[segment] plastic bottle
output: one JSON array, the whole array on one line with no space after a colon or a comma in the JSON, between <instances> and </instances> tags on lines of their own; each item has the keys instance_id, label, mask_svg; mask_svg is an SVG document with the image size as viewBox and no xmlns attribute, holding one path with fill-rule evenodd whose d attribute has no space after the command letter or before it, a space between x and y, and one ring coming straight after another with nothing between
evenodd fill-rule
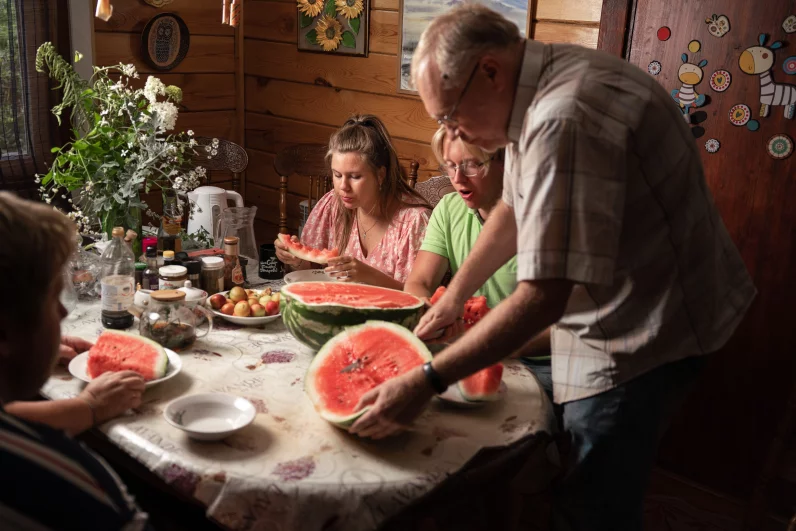
<instances>
[{"instance_id":1,"label":"plastic bottle","mask_svg":"<svg viewBox=\"0 0 796 531\"><path fill-rule=\"evenodd\" d=\"M133 303L135 288L135 259L132 251L123 239L125 234L123 227L114 227L112 232L113 240L103 253L100 260L101 264L101 322L104 327L115 329L124 329L132 327L134 323L134 316L127 311Z\"/></svg>"}]
</instances>

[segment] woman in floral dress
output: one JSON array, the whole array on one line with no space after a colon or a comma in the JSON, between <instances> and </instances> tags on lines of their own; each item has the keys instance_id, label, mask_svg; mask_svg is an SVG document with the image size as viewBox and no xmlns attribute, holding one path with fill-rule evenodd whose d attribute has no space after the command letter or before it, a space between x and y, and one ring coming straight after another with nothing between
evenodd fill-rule
<instances>
[{"instance_id":1,"label":"woman in floral dress","mask_svg":"<svg viewBox=\"0 0 796 531\"><path fill-rule=\"evenodd\" d=\"M304 227L301 243L313 248L338 250L341 256L331 260L325 271L338 280L364 283L397 289L403 288L423 239L430 215L430 208L426 201L406 183L402 175L396 152L384 124L376 116L362 115L350 118L330 139L327 158L332 170L333 190L324 195L313 209ZM308 269L313 265L289 254L285 246L277 239L275 243L278 259L295 270Z\"/></svg>"}]
</instances>

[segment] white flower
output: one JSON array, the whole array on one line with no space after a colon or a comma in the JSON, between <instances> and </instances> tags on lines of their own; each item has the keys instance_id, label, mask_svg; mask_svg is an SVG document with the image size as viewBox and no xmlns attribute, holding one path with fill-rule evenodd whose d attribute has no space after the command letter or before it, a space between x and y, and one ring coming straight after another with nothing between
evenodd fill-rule
<instances>
[{"instance_id":1,"label":"white flower","mask_svg":"<svg viewBox=\"0 0 796 531\"><path fill-rule=\"evenodd\" d=\"M144 95L151 105L157 101L157 96L162 96L166 94L166 88L164 84L157 78L150 75L147 79L144 89Z\"/></svg>"},{"instance_id":2,"label":"white flower","mask_svg":"<svg viewBox=\"0 0 796 531\"><path fill-rule=\"evenodd\" d=\"M40 183L41 181L41 179L37 176L35 179L35 183Z\"/></svg>"},{"instance_id":3,"label":"white flower","mask_svg":"<svg viewBox=\"0 0 796 531\"><path fill-rule=\"evenodd\" d=\"M194 135L194 134L193 130L189 130L188 129L187 134L189 137L193 137Z\"/></svg>"},{"instance_id":4,"label":"white flower","mask_svg":"<svg viewBox=\"0 0 796 531\"><path fill-rule=\"evenodd\" d=\"M172 130L176 125L178 110L174 104L170 102L151 102L149 108L149 110L157 116L159 120L159 130L166 131Z\"/></svg>"},{"instance_id":5,"label":"white flower","mask_svg":"<svg viewBox=\"0 0 796 531\"><path fill-rule=\"evenodd\" d=\"M138 77L135 65L131 64L120 64L119 69L122 75L129 77Z\"/></svg>"},{"instance_id":6,"label":"white flower","mask_svg":"<svg viewBox=\"0 0 796 531\"><path fill-rule=\"evenodd\" d=\"M47 197L44 199L47 204L50 204L51 202L51 198Z\"/></svg>"},{"instance_id":7,"label":"white flower","mask_svg":"<svg viewBox=\"0 0 796 531\"><path fill-rule=\"evenodd\" d=\"M122 149L121 154L122 157L126 156L128 152L126 149Z\"/></svg>"}]
</instances>

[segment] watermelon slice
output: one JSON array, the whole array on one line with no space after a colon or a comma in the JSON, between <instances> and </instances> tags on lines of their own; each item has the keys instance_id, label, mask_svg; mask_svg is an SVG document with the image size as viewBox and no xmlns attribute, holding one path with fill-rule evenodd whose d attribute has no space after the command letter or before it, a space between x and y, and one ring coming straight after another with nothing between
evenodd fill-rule
<instances>
[{"instance_id":1,"label":"watermelon slice","mask_svg":"<svg viewBox=\"0 0 796 531\"><path fill-rule=\"evenodd\" d=\"M462 396L466 401L475 402L496 401L499 397L499 393L504 367L499 363L486 368L466 378L459 381L457 385Z\"/></svg>"},{"instance_id":2,"label":"watermelon slice","mask_svg":"<svg viewBox=\"0 0 796 531\"><path fill-rule=\"evenodd\" d=\"M484 317L489 310L487 304L487 300L485 296L470 297L465 303L464 313L462 317L464 321L465 329L469 329ZM443 286L439 286L431 298L430 301L433 306L442 296L447 289Z\"/></svg>"},{"instance_id":3,"label":"watermelon slice","mask_svg":"<svg viewBox=\"0 0 796 531\"><path fill-rule=\"evenodd\" d=\"M370 320L390 321L412 330L418 323L424 309L424 302L417 297L405 292L362 284L331 282L299 282L286 285L281 290L281 313L284 324L296 339L314 350L318 350L327 342L347 327L362 324Z\"/></svg>"},{"instance_id":4,"label":"watermelon slice","mask_svg":"<svg viewBox=\"0 0 796 531\"><path fill-rule=\"evenodd\" d=\"M161 378L165 375L168 365L168 357L164 348L156 342L138 335L120 331L106 330L89 351L87 366L87 373L91 378L95 378L106 372L115 372L129 370L137 372L147 381Z\"/></svg>"},{"instance_id":5,"label":"watermelon slice","mask_svg":"<svg viewBox=\"0 0 796 531\"><path fill-rule=\"evenodd\" d=\"M320 264L327 264L330 258L334 258L339 256L338 250L332 249L315 249L297 242L293 241L290 235L280 233L278 236L280 242L286 246L289 253L303 260Z\"/></svg>"},{"instance_id":6,"label":"watermelon slice","mask_svg":"<svg viewBox=\"0 0 796 531\"><path fill-rule=\"evenodd\" d=\"M408 329L393 323L378 321L369 321L364 324L348 328L328 341L313 359L305 378L305 390L322 418L340 427L348 427L367 410L355 411L358 401L365 393L386 381L430 361L432 357L425 344Z\"/></svg>"}]
</instances>

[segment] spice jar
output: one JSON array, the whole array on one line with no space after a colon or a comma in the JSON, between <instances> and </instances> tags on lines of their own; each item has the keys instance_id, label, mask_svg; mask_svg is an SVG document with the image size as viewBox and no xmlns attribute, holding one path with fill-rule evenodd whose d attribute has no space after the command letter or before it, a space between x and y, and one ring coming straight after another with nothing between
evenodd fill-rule
<instances>
[{"instance_id":1,"label":"spice jar","mask_svg":"<svg viewBox=\"0 0 796 531\"><path fill-rule=\"evenodd\" d=\"M164 266L159 269L160 280L159 281L159 290L170 289L175 289L183 287L186 280L188 279L187 268L179 265L167 265L169 266Z\"/></svg>"},{"instance_id":2,"label":"spice jar","mask_svg":"<svg viewBox=\"0 0 796 531\"><path fill-rule=\"evenodd\" d=\"M187 260L182 262L182 265L187 268L188 275L188 279L191 283L193 287L198 289L202 289L200 274L201 276L201 263L196 260Z\"/></svg>"},{"instance_id":3,"label":"spice jar","mask_svg":"<svg viewBox=\"0 0 796 531\"><path fill-rule=\"evenodd\" d=\"M143 283L143 274L148 264L140 262L135 262L135 271L134 276L136 285L139 285Z\"/></svg>"},{"instance_id":4,"label":"spice jar","mask_svg":"<svg viewBox=\"0 0 796 531\"><path fill-rule=\"evenodd\" d=\"M174 261L175 257L174 255L174 251L168 250L164 251L163 252L163 266L167 266L174 265Z\"/></svg>"},{"instance_id":5,"label":"spice jar","mask_svg":"<svg viewBox=\"0 0 796 531\"><path fill-rule=\"evenodd\" d=\"M205 290L210 296L224 290L224 258L218 256L202 257L201 284L201 289Z\"/></svg>"}]
</instances>

